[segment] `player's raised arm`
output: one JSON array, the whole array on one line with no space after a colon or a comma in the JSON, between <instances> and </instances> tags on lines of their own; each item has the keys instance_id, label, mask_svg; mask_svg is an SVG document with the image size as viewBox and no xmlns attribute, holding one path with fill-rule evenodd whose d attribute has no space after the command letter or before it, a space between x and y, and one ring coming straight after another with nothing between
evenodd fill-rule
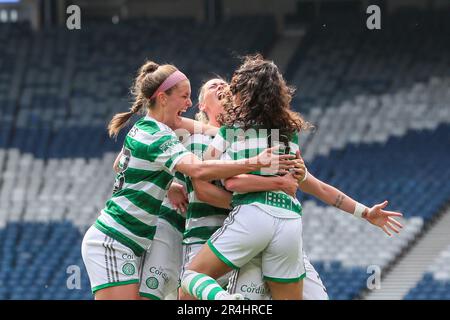
<instances>
[{"instance_id":1,"label":"player's raised arm","mask_svg":"<svg viewBox=\"0 0 450 320\"><path fill-rule=\"evenodd\" d=\"M188 131L188 132L192 134L199 133L207 135L214 136L216 135L219 129L219 128L216 127L208 124L203 123L199 121L184 117L180 117L180 122L176 124L178 129L184 129Z\"/></svg>"},{"instance_id":2,"label":"player's raised arm","mask_svg":"<svg viewBox=\"0 0 450 320\"><path fill-rule=\"evenodd\" d=\"M397 221L394 217L399 217L403 215L398 212L384 210L388 203L387 200L370 208L356 201L341 191L336 188L321 181L308 172L306 179L300 185L300 189L304 192L312 195L326 203L334 206L357 217L360 217L365 219L374 225L380 227L387 235L391 236L391 230L399 234L399 228L403 227L401 223Z\"/></svg>"}]
</instances>

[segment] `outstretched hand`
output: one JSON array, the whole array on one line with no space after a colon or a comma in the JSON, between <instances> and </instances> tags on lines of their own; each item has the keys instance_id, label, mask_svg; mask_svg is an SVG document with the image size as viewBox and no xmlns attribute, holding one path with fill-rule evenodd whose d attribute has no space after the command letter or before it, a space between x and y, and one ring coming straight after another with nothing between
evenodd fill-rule
<instances>
[{"instance_id":1,"label":"outstretched hand","mask_svg":"<svg viewBox=\"0 0 450 320\"><path fill-rule=\"evenodd\" d=\"M403 225L393 217L399 217L403 216L402 213L391 211L384 210L388 203L387 200L382 203L373 206L373 207L368 209L367 213L364 218L374 225L380 227L388 236L392 235L390 231L394 231L396 233L400 233L399 228L403 228Z\"/></svg>"}]
</instances>

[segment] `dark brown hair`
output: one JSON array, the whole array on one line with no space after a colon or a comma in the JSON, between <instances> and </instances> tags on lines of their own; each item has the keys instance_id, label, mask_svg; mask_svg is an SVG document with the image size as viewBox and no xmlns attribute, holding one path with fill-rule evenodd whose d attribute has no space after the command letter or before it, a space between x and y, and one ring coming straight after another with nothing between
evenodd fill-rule
<instances>
[{"instance_id":1,"label":"dark brown hair","mask_svg":"<svg viewBox=\"0 0 450 320\"><path fill-rule=\"evenodd\" d=\"M225 88L219 95L224 101L224 112L220 120L225 126L231 126L238 124L242 129L246 130L252 127L259 126L266 129L276 129L280 130L280 137L285 136L290 140L295 133L302 130L310 129L312 125L304 120L300 114L291 110L290 105L295 89L287 85L277 66L272 61L264 60L260 54L246 56L242 65L234 72L229 89ZM234 104L232 100L232 95L239 99L239 105Z\"/></svg>"},{"instance_id":2,"label":"dark brown hair","mask_svg":"<svg viewBox=\"0 0 450 320\"><path fill-rule=\"evenodd\" d=\"M175 66L168 64L160 65L152 61L146 61L139 69L130 92L134 97L134 101L128 112L119 113L114 115L108 126L108 132L111 137L116 137L120 131L128 122L132 115L139 112L143 112L147 109L151 108L155 105L156 97L149 99L153 94L164 81L173 73L178 70ZM175 86L165 91L166 94L170 94L176 86Z\"/></svg>"}]
</instances>

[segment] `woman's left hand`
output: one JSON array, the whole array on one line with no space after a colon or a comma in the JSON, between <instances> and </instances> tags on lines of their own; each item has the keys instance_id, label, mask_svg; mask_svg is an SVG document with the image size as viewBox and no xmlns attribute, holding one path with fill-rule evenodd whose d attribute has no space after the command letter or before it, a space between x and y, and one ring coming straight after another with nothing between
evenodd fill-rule
<instances>
[{"instance_id":1,"label":"woman's left hand","mask_svg":"<svg viewBox=\"0 0 450 320\"><path fill-rule=\"evenodd\" d=\"M183 186L177 183L173 182L170 187L168 191L168 197L170 202L173 206L175 210L180 211L184 214L187 210L188 203L188 199L187 194Z\"/></svg>"},{"instance_id":2,"label":"woman's left hand","mask_svg":"<svg viewBox=\"0 0 450 320\"><path fill-rule=\"evenodd\" d=\"M403 228L403 225L393 217L399 217L403 216L402 213L392 211L382 210L387 206L388 202L387 200L382 203L375 205L371 208L368 209L367 214L363 217L374 225L380 227L387 235L391 236L390 230L396 233L400 233L398 228Z\"/></svg>"}]
</instances>

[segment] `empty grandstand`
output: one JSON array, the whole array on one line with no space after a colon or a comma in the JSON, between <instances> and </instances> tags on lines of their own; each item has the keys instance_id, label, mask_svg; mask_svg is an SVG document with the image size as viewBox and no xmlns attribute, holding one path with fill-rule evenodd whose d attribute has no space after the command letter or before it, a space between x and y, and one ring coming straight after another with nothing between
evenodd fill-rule
<instances>
[{"instance_id":1,"label":"empty grandstand","mask_svg":"<svg viewBox=\"0 0 450 320\"><path fill-rule=\"evenodd\" d=\"M382 282L441 218L449 215L450 189L450 44L450 9L393 8L383 20L383 29L373 32L366 29L363 20L349 20L346 13L332 15L326 12L305 18L302 9L313 12L300 2L293 12L271 15L267 13L226 15L225 4L221 18L213 23L194 16L124 17L119 22L93 14L83 20L83 29L69 32L63 25L51 24L35 31L33 22L19 20L0 24L0 299L92 299L88 278L81 258L80 246L85 230L96 218L112 190L114 176L112 164L123 140L123 134L115 141L107 137L106 126L112 115L129 107L129 89L136 69L146 59L174 63L191 79L193 98L202 82L215 74L229 78L241 55L258 52L268 55L275 49L283 31L278 20L281 14L285 17L285 27L302 28L302 37L286 65L286 79L299 90L291 105L317 128L302 136L303 155L310 171L320 179L336 186L360 202L370 205L389 199L389 209L404 212L404 228L400 235L390 238L372 226L298 193L303 204L305 248L328 290L331 299L361 299L370 295L367 285L371 266L380 267ZM417 281L413 279L400 299L450 299L450 233L441 240L448 245L433 257ZM80 282L74 287L70 286L74 266L80 268ZM195 111L192 107L187 115L192 116Z\"/></svg>"}]
</instances>

